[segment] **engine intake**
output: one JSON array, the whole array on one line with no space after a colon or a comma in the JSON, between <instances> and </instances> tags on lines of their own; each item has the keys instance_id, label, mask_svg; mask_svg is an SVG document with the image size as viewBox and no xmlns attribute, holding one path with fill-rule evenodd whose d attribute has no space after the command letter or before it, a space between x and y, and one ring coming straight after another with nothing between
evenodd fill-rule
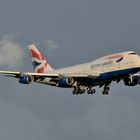
<instances>
[{"instance_id":1,"label":"engine intake","mask_svg":"<svg viewBox=\"0 0 140 140\"><path fill-rule=\"evenodd\" d=\"M132 76L134 77L130 77L124 80L124 84L127 86L135 86L139 84L140 84L140 77L136 76Z\"/></svg>"},{"instance_id":2,"label":"engine intake","mask_svg":"<svg viewBox=\"0 0 140 140\"><path fill-rule=\"evenodd\" d=\"M19 79L19 83L25 84L29 84L33 82L34 82L34 77L31 75L23 75L25 76L21 76Z\"/></svg>"},{"instance_id":3,"label":"engine intake","mask_svg":"<svg viewBox=\"0 0 140 140\"><path fill-rule=\"evenodd\" d=\"M71 87L73 85L74 81L75 80L71 77L64 77L58 81L58 86L61 87Z\"/></svg>"}]
</instances>

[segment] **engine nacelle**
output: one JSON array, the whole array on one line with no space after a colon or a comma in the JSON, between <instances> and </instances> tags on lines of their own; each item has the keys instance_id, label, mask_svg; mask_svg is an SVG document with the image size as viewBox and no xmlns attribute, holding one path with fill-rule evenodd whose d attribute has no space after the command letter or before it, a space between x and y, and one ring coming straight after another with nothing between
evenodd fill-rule
<instances>
[{"instance_id":1,"label":"engine nacelle","mask_svg":"<svg viewBox=\"0 0 140 140\"><path fill-rule=\"evenodd\" d=\"M64 77L58 81L58 86L61 87L71 87L74 82L74 79L71 77Z\"/></svg>"},{"instance_id":2,"label":"engine nacelle","mask_svg":"<svg viewBox=\"0 0 140 140\"><path fill-rule=\"evenodd\" d=\"M136 76L135 76L128 78L124 80L124 84L127 86L135 86L139 84L140 84L140 77Z\"/></svg>"},{"instance_id":3,"label":"engine nacelle","mask_svg":"<svg viewBox=\"0 0 140 140\"><path fill-rule=\"evenodd\" d=\"M24 75L19 78L19 83L25 84L29 84L33 82L34 82L34 77L31 75Z\"/></svg>"}]
</instances>

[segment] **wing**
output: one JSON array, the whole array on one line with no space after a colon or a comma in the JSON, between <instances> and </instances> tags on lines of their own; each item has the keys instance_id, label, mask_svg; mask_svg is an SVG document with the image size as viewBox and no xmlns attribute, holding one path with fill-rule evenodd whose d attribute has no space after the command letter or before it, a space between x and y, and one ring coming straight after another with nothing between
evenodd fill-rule
<instances>
[{"instance_id":1,"label":"wing","mask_svg":"<svg viewBox=\"0 0 140 140\"><path fill-rule=\"evenodd\" d=\"M44 78L42 77L47 78L47 77L50 78L54 78L59 77L59 74L55 74L51 73L53 74L49 73L51 74L43 73L37 73L25 72L21 72L7 71L0 71L0 74L4 75L8 77L13 77L18 78L24 75L29 75L34 76L34 77L39 79L40 78Z\"/></svg>"},{"instance_id":2,"label":"wing","mask_svg":"<svg viewBox=\"0 0 140 140\"><path fill-rule=\"evenodd\" d=\"M83 74L73 73L62 73L64 74L58 73L38 73L26 72L22 72L6 71L0 71L0 75L1 74L8 77L20 78L20 77L25 75L29 75L34 77L34 79L38 80L46 78L48 78L61 79L63 77L71 77L75 79L76 77L76 79L79 78L86 78L95 79L99 76L101 75L98 73L87 73Z\"/></svg>"}]
</instances>

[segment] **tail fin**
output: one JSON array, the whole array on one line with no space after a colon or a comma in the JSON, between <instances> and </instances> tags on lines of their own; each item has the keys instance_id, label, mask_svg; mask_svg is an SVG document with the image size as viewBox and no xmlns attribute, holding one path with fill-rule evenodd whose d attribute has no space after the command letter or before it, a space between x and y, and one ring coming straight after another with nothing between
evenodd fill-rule
<instances>
[{"instance_id":1,"label":"tail fin","mask_svg":"<svg viewBox=\"0 0 140 140\"><path fill-rule=\"evenodd\" d=\"M34 69L36 73L45 73L47 71L52 70L51 66L49 65L47 61L41 54L34 44L32 44L28 46L29 52L32 59L32 62Z\"/></svg>"}]
</instances>

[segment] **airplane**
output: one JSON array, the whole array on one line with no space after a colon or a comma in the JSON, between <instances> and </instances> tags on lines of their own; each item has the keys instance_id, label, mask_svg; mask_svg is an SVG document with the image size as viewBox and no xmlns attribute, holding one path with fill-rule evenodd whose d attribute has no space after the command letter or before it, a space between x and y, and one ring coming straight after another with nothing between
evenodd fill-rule
<instances>
[{"instance_id":1,"label":"airplane","mask_svg":"<svg viewBox=\"0 0 140 140\"><path fill-rule=\"evenodd\" d=\"M123 80L124 85L129 86L135 86L140 84L140 73L139 75L140 67L140 57L136 52L132 51L128 51L109 55L100 58L88 63L73 66L59 69L53 69L46 59L42 55L37 48L35 44L32 44L27 46L31 57L34 70L34 72L27 72L5 71L0 71L0 74L10 77L18 78L19 79L19 83L26 84L30 84L34 82L38 83L45 84L52 86L64 88L73 88L72 94L76 95L85 93L88 94L92 94L96 92L95 87L103 88L102 94L104 95L108 95L109 93L110 87L112 82L115 81L118 83Z\"/></svg>"}]
</instances>

